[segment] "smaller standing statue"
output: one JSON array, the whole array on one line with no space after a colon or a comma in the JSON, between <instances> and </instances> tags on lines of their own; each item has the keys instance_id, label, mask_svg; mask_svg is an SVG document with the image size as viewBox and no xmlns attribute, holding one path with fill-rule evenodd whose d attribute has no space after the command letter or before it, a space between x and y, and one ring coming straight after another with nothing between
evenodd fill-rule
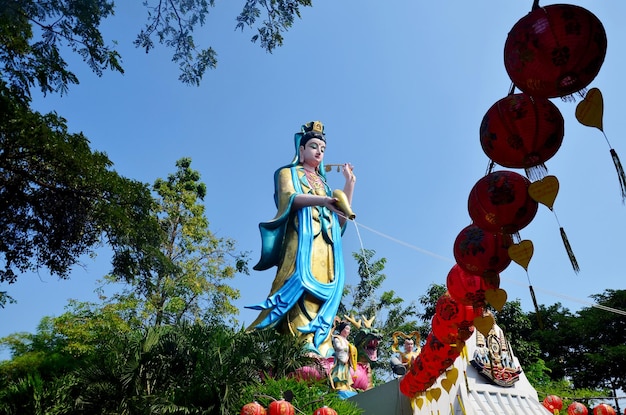
<instances>
[{"instance_id":1,"label":"smaller standing statue","mask_svg":"<svg viewBox=\"0 0 626 415\"><path fill-rule=\"evenodd\" d=\"M372 326L375 317L371 317L368 321L364 316L357 320L354 316L345 316L345 318L355 327L356 331L353 342L357 351L357 367L353 374L353 388L359 391L363 391L368 390L374 387L372 376L371 364L378 361L378 347L382 337L380 330Z\"/></svg>"},{"instance_id":2,"label":"smaller standing statue","mask_svg":"<svg viewBox=\"0 0 626 415\"><path fill-rule=\"evenodd\" d=\"M421 337L418 331L411 332L409 335L398 331L393 333L392 337L393 339L392 350L395 354L390 359L392 370L394 374L401 376L405 374L412 360L420 354L421 348L419 344ZM398 350L399 336L404 339L402 350Z\"/></svg>"},{"instance_id":3,"label":"smaller standing statue","mask_svg":"<svg viewBox=\"0 0 626 415\"><path fill-rule=\"evenodd\" d=\"M274 198L278 211L273 220L259 224L262 240L261 260L253 268L260 271L276 266L277 272L266 301L247 307L261 311L249 329L275 328L281 332L304 338L308 350L322 357L330 356L332 352L331 338L334 320L342 297L345 275L341 239L347 220L355 217L350 208L356 179L352 165L348 163L339 166L345 179L343 191L338 189L332 190L326 181L326 170L323 162L326 149L326 138L323 124L316 120L302 126L301 131L294 135L296 155L291 163L276 170L274 177L275 190Z\"/></svg>"},{"instance_id":4,"label":"smaller standing statue","mask_svg":"<svg viewBox=\"0 0 626 415\"><path fill-rule=\"evenodd\" d=\"M352 387L353 383L352 372L357 370L357 350L355 346L348 341L348 337L351 331L351 327L349 321L340 321L335 330L338 334L332 336L332 343L334 351L334 361L329 374L330 383L332 389L337 391L341 397L346 398L355 395L357 391Z\"/></svg>"},{"instance_id":5,"label":"smaller standing statue","mask_svg":"<svg viewBox=\"0 0 626 415\"><path fill-rule=\"evenodd\" d=\"M353 342L348 341L348 347L349 351L347 355L341 352L334 351L335 356L317 358L324 369L322 374L317 367L310 366L298 369L295 375L301 379L313 379L318 380L327 379L331 382L331 386L334 390L338 390L341 397L348 397L354 394L353 391L358 392L368 390L374 387L372 376L371 364L378 361L378 347L382 337L380 330L372 326L373 318L367 319L363 317L357 320L352 316L344 315L343 324L339 317L334 318L336 325L334 331L337 337L353 337ZM351 383L349 392L341 391L339 387L346 383L336 383L332 378L331 373L333 369L337 372L342 371L347 365L351 378L347 383ZM332 342L337 344L338 349L345 348L345 344L342 339L334 338ZM338 358L344 359L348 356L349 362L340 367L339 362L335 363ZM345 332L346 328L342 325L350 323L349 333ZM344 373L341 378L346 378ZM341 322L342 327L338 328ZM340 334L344 331L343 336Z\"/></svg>"}]
</instances>

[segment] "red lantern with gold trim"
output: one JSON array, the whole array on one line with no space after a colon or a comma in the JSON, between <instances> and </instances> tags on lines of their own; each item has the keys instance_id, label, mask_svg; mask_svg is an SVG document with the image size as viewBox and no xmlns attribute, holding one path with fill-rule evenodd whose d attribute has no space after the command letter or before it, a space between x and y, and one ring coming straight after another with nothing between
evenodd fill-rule
<instances>
[{"instance_id":1,"label":"red lantern with gold trim","mask_svg":"<svg viewBox=\"0 0 626 415\"><path fill-rule=\"evenodd\" d=\"M602 24L596 16L584 8L569 4L555 4L536 8L517 22L509 32L504 49L504 62L507 73L515 85L522 91L532 96L547 98L568 96L585 88L594 80L602 65L606 54L607 42L606 33Z\"/></svg>"},{"instance_id":2,"label":"red lantern with gold trim","mask_svg":"<svg viewBox=\"0 0 626 415\"><path fill-rule=\"evenodd\" d=\"M338 413L333 409L327 406L324 406L314 411L313 415L338 415Z\"/></svg>"},{"instance_id":3,"label":"red lantern with gold trim","mask_svg":"<svg viewBox=\"0 0 626 415\"><path fill-rule=\"evenodd\" d=\"M602 403L602 404L597 405L593 410L593 415L616 415L616 412L614 408L607 404Z\"/></svg>"},{"instance_id":4,"label":"red lantern with gold trim","mask_svg":"<svg viewBox=\"0 0 626 415\"><path fill-rule=\"evenodd\" d=\"M563 403L561 398L555 395L548 395L543 401L543 406L545 407L552 412L555 410L560 411L563 407ZM549 408L551 407L552 409Z\"/></svg>"},{"instance_id":5,"label":"red lantern with gold trim","mask_svg":"<svg viewBox=\"0 0 626 415\"><path fill-rule=\"evenodd\" d=\"M579 402L574 402L568 406L567 410L567 414L570 415L588 415L588 410L585 405Z\"/></svg>"},{"instance_id":6,"label":"red lantern with gold trim","mask_svg":"<svg viewBox=\"0 0 626 415\"><path fill-rule=\"evenodd\" d=\"M468 273L476 275L493 277L494 274L498 274L505 270L511 262L508 252L508 248L512 245L512 238L507 234L488 232L477 226L472 224L464 228L457 236L454 243L453 253L457 264Z\"/></svg>"},{"instance_id":7,"label":"red lantern with gold trim","mask_svg":"<svg viewBox=\"0 0 626 415\"><path fill-rule=\"evenodd\" d=\"M503 170L490 173L480 179L471 190L468 200L468 211L475 225L489 232L511 234L515 233L529 224L534 218L538 209L538 202L531 198L528 192L530 181L516 172Z\"/></svg>"},{"instance_id":8,"label":"red lantern with gold trim","mask_svg":"<svg viewBox=\"0 0 626 415\"><path fill-rule=\"evenodd\" d=\"M271 402L268 407L268 411L269 415L295 415L295 410L292 404L285 400L281 399L276 401Z\"/></svg>"},{"instance_id":9,"label":"red lantern with gold trim","mask_svg":"<svg viewBox=\"0 0 626 415\"><path fill-rule=\"evenodd\" d=\"M264 407L258 403L259 402L254 401L243 406L240 415L266 415L266 411Z\"/></svg>"},{"instance_id":10,"label":"red lantern with gold trim","mask_svg":"<svg viewBox=\"0 0 626 415\"><path fill-rule=\"evenodd\" d=\"M532 97L523 93L509 95L498 101L488 110L483 118L480 128L480 140L482 148L486 155L497 164L509 168L518 168L525 169L527 176L536 179L541 179L548 171L543 163L555 155L562 143L564 135L564 120L558 108L547 98Z\"/></svg>"}]
</instances>

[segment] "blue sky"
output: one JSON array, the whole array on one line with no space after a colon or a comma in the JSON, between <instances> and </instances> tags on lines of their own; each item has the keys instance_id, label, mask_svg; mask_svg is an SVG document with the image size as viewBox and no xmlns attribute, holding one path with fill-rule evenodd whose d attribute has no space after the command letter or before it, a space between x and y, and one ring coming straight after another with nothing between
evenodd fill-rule
<instances>
[{"instance_id":1,"label":"blue sky","mask_svg":"<svg viewBox=\"0 0 626 415\"><path fill-rule=\"evenodd\" d=\"M177 80L178 71L167 48L159 47L147 55L131 45L146 16L140 2L118 2L116 15L105 23L105 39L118 41L126 74L106 73L99 78L74 57L72 67L82 81L64 96L35 97L34 107L41 112L56 111L67 119L70 132L83 132L91 141L93 148L107 153L119 174L149 183L174 171L177 159L189 155L207 185L206 210L213 232L236 240L241 251L250 251L252 265L258 260L261 245L258 224L275 216L272 176L275 169L293 159L292 136L306 121L321 120L327 128L326 163L353 163L358 179L352 208L358 216L343 236L348 284L359 282L351 253L364 247L387 259L385 290L394 290L408 302L417 300L431 283L443 284L454 262L452 250L456 235L470 223L466 202L473 184L484 175L489 161L481 149L478 134L481 119L492 104L506 96L511 84L503 64L503 50L508 30L531 9L532 1L495 0L438 2L346 0L314 2L285 36L285 44L271 55L249 41L253 31L235 32L235 18L244 2L217 2L208 19L208 26L195 35L218 52L218 68L207 73L200 87L185 86ZM547 163L548 171L559 179L560 189L553 212L541 205L536 218L519 233L534 244L535 252L527 271L513 263L501 275L501 287L526 310L533 309L528 287L532 283L539 303L549 305L559 302L573 312L591 303L589 296L609 288L625 289L622 234L626 229L626 206L622 205L617 176L602 132L579 124L574 117L576 103L553 100L565 117L565 137L560 151ZM86 257L67 282L43 273L22 275L13 286L2 285L18 302L1 310L0 336L20 331L33 332L43 315L61 315L69 298L92 302L97 280L110 269L108 256L104 252L94 260ZM574 1L592 12L603 22L609 42L605 63L590 87L598 87L604 95L604 129L612 146L626 163L623 70L626 65L625 1ZM270 270L236 277L232 284L241 291L239 321L250 322L256 314L242 307L265 299L275 272ZM574 273L560 238L559 226L565 229L581 269ZM342 187L342 175L329 172L329 184Z\"/></svg>"}]
</instances>

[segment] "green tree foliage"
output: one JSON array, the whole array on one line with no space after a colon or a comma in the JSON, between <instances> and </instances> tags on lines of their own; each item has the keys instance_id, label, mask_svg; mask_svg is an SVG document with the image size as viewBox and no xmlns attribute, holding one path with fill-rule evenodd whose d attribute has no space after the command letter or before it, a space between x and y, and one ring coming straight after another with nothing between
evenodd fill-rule
<instances>
[{"instance_id":1,"label":"green tree foliage","mask_svg":"<svg viewBox=\"0 0 626 415\"><path fill-rule=\"evenodd\" d=\"M12 360L0 364L0 414L29 414L52 413L75 414L161 414L180 413L218 415L240 412L243 392L252 390L270 379L283 379L302 366L314 364L315 360L308 356L296 338L268 331L249 333L219 324L196 323L133 329L123 332L112 331L100 337L98 343L82 351L79 357L68 354L68 338L56 329L55 319L45 318L34 335L15 335L1 340L0 344L10 345L13 355Z\"/></svg>"},{"instance_id":2,"label":"green tree foliage","mask_svg":"<svg viewBox=\"0 0 626 415\"><path fill-rule=\"evenodd\" d=\"M445 285L432 283L427 289L426 293L419 297L418 301L424 310L419 316L421 321L429 325L433 318L436 313L436 305L439 298L447 292L447 289Z\"/></svg>"},{"instance_id":3,"label":"green tree foliage","mask_svg":"<svg viewBox=\"0 0 626 415\"><path fill-rule=\"evenodd\" d=\"M360 252L353 253L353 257L358 263L359 282L356 286L346 285L344 289L344 295L338 311L338 316L349 315L362 316L366 318L376 317L375 325L383 330L386 335L398 330L414 330L415 322L410 319L417 315L417 308L412 302L405 306L404 299L397 296L394 291L378 292L387 277L383 272L386 261L385 257L374 260L375 250L364 249Z\"/></svg>"},{"instance_id":4,"label":"green tree foliage","mask_svg":"<svg viewBox=\"0 0 626 415\"><path fill-rule=\"evenodd\" d=\"M105 0L59 0L42 2L34 0L0 0L0 219L0 282L14 282L19 273L46 268L51 274L67 278L69 271L82 255L91 253L101 243L108 242L114 250L113 274L130 280L141 269L168 268L167 260L150 244L159 242L149 216L152 201L145 185L119 176L112 169L112 163L104 153L91 150L86 136L68 133L65 119L56 114L40 114L30 109L31 88L38 88L45 94L53 92L63 93L79 81L68 65L66 54L78 54L95 74L102 75L105 70L122 71L119 52L103 38L100 28L102 21L114 14L114 2ZM155 40L174 50L173 60L180 65L182 82L198 85L206 70L216 66L215 52L209 47L203 49L196 46L192 32L205 24L212 0L144 1L148 13L146 26L138 35L135 45L148 51L153 48ZM264 1L248 0L237 20L236 28L252 27L262 15L267 14L252 41L261 40L261 45L270 52L282 43L282 33L292 25L302 6L311 6L310 0ZM0 308L12 300L6 291L0 291Z\"/></svg>"},{"instance_id":5,"label":"green tree foliage","mask_svg":"<svg viewBox=\"0 0 626 415\"><path fill-rule=\"evenodd\" d=\"M114 274L130 277L134 269L152 260L154 249L152 242L158 242L158 227L151 214L153 200L146 185L120 176L111 169L112 163L104 153L92 151L85 135L68 133L65 120L55 114L42 115L32 111L24 103L14 100L0 82L0 265L0 282L14 283L20 273L45 268L53 275L66 279L81 255L90 253L103 242L107 242L113 250Z\"/></svg>"},{"instance_id":6,"label":"green tree foliage","mask_svg":"<svg viewBox=\"0 0 626 415\"><path fill-rule=\"evenodd\" d=\"M123 73L119 55L114 46L105 41L100 30L100 23L114 14L115 6L112 0L86 0L82 1L66 0L47 1L27 0L0 0L0 78L21 98L29 97L31 87L38 86L44 94L51 92L66 92L71 84L77 84L79 80L69 67L62 53L69 51L78 54L94 73L100 75L108 69ZM206 24L210 8L214 6L214 0L145 0L147 14L145 26L139 32L134 44L148 52L155 47L155 41L174 50L172 60L178 64L180 69L179 79L186 84L198 85L207 69L214 69L217 64L216 53L210 46L198 47L193 32ZM247 26L254 28L258 19L264 17L251 41L260 40L261 47L270 52L283 43L282 33L291 27L296 16L300 18L300 6L312 6L311 0L248 0L241 13L236 19L236 28L243 30Z\"/></svg>"},{"instance_id":7,"label":"green tree foliage","mask_svg":"<svg viewBox=\"0 0 626 415\"><path fill-rule=\"evenodd\" d=\"M0 28L2 40L0 44L0 68L1 78L16 96L23 98L29 97L31 87L37 85L44 94L51 92L66 92L69 85L78 83L77 77L70 71L61 51L62 47L66 47L73 52L79 54L94 72L100 76L105 68L123 72L119 62L119 54L105 44L99 29L100 22L113 13L113 1L68 1L0 0Z\"/></svg>"},{"instance_id":8,"label":"green tree foliage","mask_svg":"<svg viewBox=\"0 0 626 415\"><path fill-rule=\"evenodd\" d=\"M0 362L0 414L18 414L66 413L74 405L70 392L76 383L72 372L81 365L81 360L67 353L65 349L65 339L55 332L53 319L45 316L40 323L35 334L23 333L16 333L0 340L0 346L8 347L12 355L12 360Z\"/></svg>"},{"instance_id":9,"label":"green tree foliage","mask_svg":"<svg viewBox=\"0 0 626 415\"><path fill-rule=\"evenodd\" d=\"M266 16L262 26L257 29L257 34L252 37L253 43L260 39L260 45L266 50L271 53L276 47L282 46L283 42L282 34L292 26L296 16L301 17L299 8L302 6L312 6L312 0L273 0L269 2L264 0L247 0L243 10L237 18L237 28L243 30L245 26L253 27L257 20L262 14Z\"/></svg>"},{"instance_id":10,"label":"green tree foliage","mask_svg":"<svg viewBox=\"0 0 626 415\"><path fill-rule=\"evenodd\" d=\"M358 262L359 282L356 286L345 285L344 290L344 296L339 308L338 315L341 319L345 314L368 319L375 317L373 325L382 335L382 340L378 349L378 362L373 364L375 378L384 379L390 373L389 362L393 340L392 333L399 331L409 333L418 329L418 325L414 318L419 314L416 305L412 302L408 304L392 290L378 293L387 276L383 272L386 261L385 257L374 260L375 250L364 249L360 252L353 253L354 259ZM355 336L357 330L352 330L351 337Z\"/></svg>"},{"instance_id":11,"label":"green tree foliage","mask_svg":"<svg viewBox=\"0 0 626 415\"><path fill-rule=\"evenodd\" d=\"M204 206L201 202L206 193L206 185L200 181L200 174L191 168L191 159L183 158L176 162L177 171L166 179L157 179L152 187L158 198L153 208L153 215L158 219L162 233L160 240L160 254L167 259L165 266L140 268L134 278L127 280L127 285L108 301L115 303L126 303L132 306L137 317L147 326L158 326L168 324L176 324L184 320L195 321L206 319L227 319L239 312L231 301L239 297L239 291L228 285L237 272L247 273L247 253L235 253L235 242L228 238L217 237L210 230ZM112 274L105 279L110 282L119 282L123 275Z\"/></svg>"},{"instance_id":12,"label":"green tree foliage","mask_svg":"<svg viewBox=\"0 0 626 415\"><path fill-rule=\"evenodd\" d=\"M544 362L549 371L551 380L559 380L567 376L566 370L565 361L571 359L573 351L571 347L572 343L573 323L576 317L567 309L562 307L561 303L559 303L549 306L540 305L538 311L529 313L530 321L532 325L530 329L522 334L540 344L540 357ZM538 324L541 320L541 326Z\"/></svg>"},{"instance_id":13,"label":"green tree foliage","mask_svg":"<svg viewBox=\"0 0 626 415\"><path fill-rule=\"evenodd\" d=\"M613 313L610 309L626 310L626 290L619 290L607 289L601 294L591 296L599 307L587 307L580 310L572 325L574 335L570 341L572 352L571 356L566 363L568 374L577 388L602 388L611 390L615 395L618 389L626 390L626 319L623 314Z\"/></svg>"}]
</instances>

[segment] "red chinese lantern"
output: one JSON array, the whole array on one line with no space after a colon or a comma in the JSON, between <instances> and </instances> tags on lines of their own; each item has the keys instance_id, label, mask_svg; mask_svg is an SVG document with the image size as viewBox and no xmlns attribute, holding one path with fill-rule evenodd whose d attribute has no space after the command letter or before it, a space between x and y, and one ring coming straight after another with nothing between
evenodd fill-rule
<instances>
[{"instance_id":1,"label":"red chinese lantern","mask_svg":"<svg viewBox=\"0 0 626 415\"><path fill-rule=\"evenodd\" d=\"M487 112L483 118L480 128L480 140L483 150L488 157L496 163L504 167L525 169L528 176L534 179L541 179L547 171L543 163L555 155L562 143L564 135L564 120L558 108L548 98L531 97L525 93L511 94L495 103Z\"/></svg>"},{"instance_id":2,"label":"red chinese lantern","mask_svg":"<svg viewBox=\"0 0 626 415\"><path fill-rule=\"evenodd\" d=\"M418 381L408 372L400 381L399 389L406 397L412 398L419 393L424 391L428 389L434 382L422 382Z\"/></svg>"},{"instance_id":3,"label":"red chinese lantern","mask_svg":"<svg viewBox=\"0 0 626 415\"><path fill-rule=\"evenodd\" d=\"M458 349L442 342L431 332L428 336L419 356L423 361L425 366L432 367L434 372L437 371L437 376L445 371L450 366L454 363L454 361L459 355Z\"/></svg>"},{"instance_id":4,"label":"red chinese lantern","mask_svg":"<svg viewBox=\"0 0 626 415\"><path fill-rule=\"evenodd\" d=\"M268 407L268 411L269 415L295 415L295 410L292 404L285 400L281 399L276 401L271 402Z\"/></svg>"},{"instance_id":5,"label":"red chinese lantern","mask_svg":"<svg viewBox=\"0 0 626 415\"><path fill-rule=\"evenodd\" d=\"M327 406L324 406L314 411L313 415L338 415L338 413L333 409Z\"/></svg>"},{"instance_id":6,"label":"red chinese lantern","mask_svg":"<svg viewBox=\"0 0 626 415\"><path fill-rule=\"evenodd\" d=\"M439 369L440 365L433 365L424 360L424 354L420 353L416 358L412 360L409 370L401 380L400 383L400 389L402 393L411 398L416 394L424 391L434 384L439 374Z\"/></svg>"},{"instance_id":7,"label":"red chinese lantern","mask_svg":"<svg viewBox=\"0 0 626 415\"><path fill-rule=\"evenodd\" d=\"M538 203L529 196L528 189L530 182L523 176L514 172L505 170L492 172L479 180L471 190L468 200L468 211L475 225L489 232L511 234L515 233L529 224L536 215L538 208Z\"/></svg>"},{"instance_id":8,"label":"red chinese lantern","mask_svg":"<svg viewBox=\"0 0 626 415\"><path fill-rule=\"evenodd\" d=\"M582 403L578 402L574 402L568 406L567 410L567 414L570 415L585 415L589 414L587 409Z\"/></svg>"},{"instance_id":9,"label":"red chinese lantern","mask_svg":"<svg viewBox=\"0 0 626 415\"><path fill-rule=\"evenodd\" d=\"M455 323L460 326L465 322L472 322L474 318L474 308L468 305L464 305L458 302L451 296L449 292L445 292L438 300L435 307L435 312L438 317L448 323Z\"/></svg>"},{"instance_id":10,"label":"red chinese lantern","mask_svg":"<svg viewBox=\"0 0 626 415\"><path fill-rule=\"evenodd\" d=\"M436 313L432 319L432 331L434 336L444 344L455 344L458 338L458 325L455 323L446 322L438 317Z\"/></svg>"},{"instance_id":11,"label":"red chinese lantern","mask_svg":"<svg viewBox=\"0 0 626 415\"><path fill-rule=\"evenodd\" d=\"M243 406L240 415L266 415L266 411L264 407L257 402L256 401L247 404Z\"/></svg>"},{"instance_id":12,"label":"red chinese lantern","mask_svg":"<svg viewBox=\"0 0 626 415\"><path fill-rule=\"evenodd\" d=\"M610 405L602 403L602 404L597 405L593 410L593 415L616 415L616 411Z\"/></svg>"},{"instance_id":13,"label":"red chinese lantern","mask_svg":"<svg viewBox=\"0 0 626 415\"><path fill-rule=\"evenodd\" d=\"M486 287L486 280L481 276L468 273L456 263L451 269L448 274L446 282L447 288L449 293L455 300L464 305L470 305L474 307L482 307L485 303L485 290L493 287Z\"/></svg>"},{"instance_id":14,"label":"red chinese lantern","mask_svg":"<svg viewBox=\"0 0 626 415\"><path fill-rule=\"evenodd\" d=\"M587 87L597 75L603 63L606 54L607 44L606 32L600 20L588 10L578 6L567 4L555 4L536 8L517 22L508 34L504 50L504 62L507 73L515 85L522 91L532 96L547 98L568 96Z\"/></svg>"},{"instance_id":15,"label":"red chinese lantern","mask_svg":"<svg viewBox=\"0 0 626 415\"><path fill-rule=\"evenodd\" d=\"M511 262L511 259L508 254L508 249L512 242L510 235L506 234L488 232L473 224L464 228L457 236L454 243L454 256L457 264L468 273L483 276L491 276L499 274L506 269Z\"/></svg>"},{"instance_id":16,"label":"red chinese lantern","mask_svg":"<svg viewBox=\"0 0 626 415\"><path fill-rule=\"evenodd\" d=\"M563 403L561 398L555 395L549 395L544 398L543 403L544 407L545 407L552 412L554 412L554 410L559 411L563 408Z\"/></svg>"}]
</instances>

